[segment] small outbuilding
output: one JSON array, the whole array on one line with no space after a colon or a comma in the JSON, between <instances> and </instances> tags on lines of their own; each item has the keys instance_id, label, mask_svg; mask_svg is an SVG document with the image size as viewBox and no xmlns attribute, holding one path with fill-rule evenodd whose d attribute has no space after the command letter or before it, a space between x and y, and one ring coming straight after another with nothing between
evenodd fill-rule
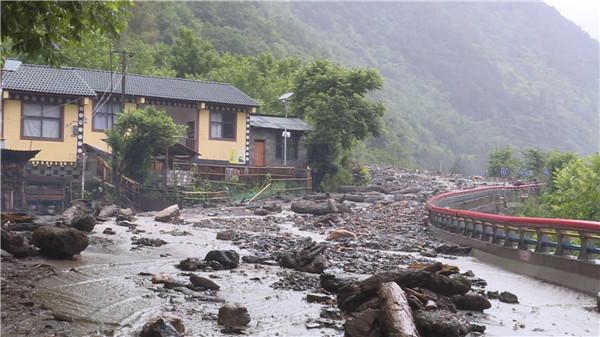
<instances>
[{"instance_id":1,"label":"small outbuilding","mask_svg":"<svg viewBox=\"0 0 600 337\"><path fill-rule=\"evenodd\" d=\"M310 130L310 126L302 119L293 117L289 118L277 116L261 115L250 115L250 164L256 166L284 166L284 140L283 135L286 129L289 134L287 141L287 166L299 168L307 168L307 152L303 140L306 133Z\"/></svg>"}]
</instances>

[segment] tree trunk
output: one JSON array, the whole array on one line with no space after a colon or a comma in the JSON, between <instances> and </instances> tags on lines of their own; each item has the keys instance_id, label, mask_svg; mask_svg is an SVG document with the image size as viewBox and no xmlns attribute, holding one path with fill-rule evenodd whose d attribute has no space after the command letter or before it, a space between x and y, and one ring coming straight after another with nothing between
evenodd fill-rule
<instances>
[{"instance_id":1,"label":"tree trunk","mask_svg":"<svg viewBox=\"0 0 600 337\"><path fill-rule=\"evenodd\" d=\"M381 318L382 328L385 336L392 337L419 337L418 332L413 319L412 312L405 293L396 282L388 282L382 284L378 292L381 302Z\"/></svg>"}]
</instances>

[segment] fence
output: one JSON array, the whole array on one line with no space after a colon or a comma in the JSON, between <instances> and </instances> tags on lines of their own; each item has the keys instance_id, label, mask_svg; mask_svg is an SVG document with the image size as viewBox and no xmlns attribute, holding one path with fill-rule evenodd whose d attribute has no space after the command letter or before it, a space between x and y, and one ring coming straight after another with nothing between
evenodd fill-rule
<instances>
[{"instance_id":1,"label":"fence","mask_svg":"<svg viewBox=\"0 0 600 337\"><path fill-rule=\"evenodd\" d=\"M600 252L600 223L592 221L527 217L519 217L485 213L464 209L456 209L458 205L465 205L479 199L488 198L487 202L506 202L506 197L518 197L520 193L530 193L538 189L540 185L525 185L505 187L499 186L445 193L434 197L427 202L430 222L435 226L450 232L503 247L530 250L537 253L548 253L558 256L573 256L579 260L586 261L598 260Z\"/></svg>"}]
</instances>

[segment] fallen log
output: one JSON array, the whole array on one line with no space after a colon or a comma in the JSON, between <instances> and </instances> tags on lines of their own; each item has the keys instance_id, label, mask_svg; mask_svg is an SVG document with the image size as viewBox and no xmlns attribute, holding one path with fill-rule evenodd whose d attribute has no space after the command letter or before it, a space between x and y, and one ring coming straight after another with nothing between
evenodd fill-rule
<instances>
[{"instance_id":1,"label":"fallen log","mask_svg":"<svg viewBox=\"0 0 600 337\"><path fill-rule=\"evenodd\" d=\"M451 277L422 270L413 271L405 270L404 271L386 272L374 275L366 279L345 286L339 289L338 294L338 304L339 308L346 312L351 312L362 303L376 296L381 284L388 282L395 282L400 286L406 288L425 288L442 295L449 296L458 294L462 295L466 293L470 290L471 285L469 280L463 277Z\"/></svg>"},{"instance_id":2,"label":"fallen log","mask_svg":"<svg viewBox=\"0 0 600 337\"><path fill-rule=\"evenodd\" d=\"M417 337L419 336L405 292L394 282L386 282L381 285L378 292L381 302L381 322L385 337Z\"/></svg>"}]
</instances>

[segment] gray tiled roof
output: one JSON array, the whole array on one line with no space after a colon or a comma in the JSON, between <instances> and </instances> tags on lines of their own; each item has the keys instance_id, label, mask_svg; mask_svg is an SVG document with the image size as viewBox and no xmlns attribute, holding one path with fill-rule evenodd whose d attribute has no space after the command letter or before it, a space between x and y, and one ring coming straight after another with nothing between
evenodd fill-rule
<instances>
[{"instance_id":1,"label":"gray tiled roof","mask_svg":"<svg viewBox=\"0 0 600 337\"><path fill-rule=\"evenodd\" d=\"M232 85L224 83L174 78L156 77L140 75L128 74L126 78L126 94L141 96L161 98L219 103L248 106L259 106L258 102L253 99ZM89 85L93 89L98 92L110 92L111 80L111 73L113 76L113 92L117 93L121 93L121 81L122 75L119 73L112 73L108 71L74 68L70 68L77 72Z\"/></svg>"},{"instance_id":2,"label":"gray tiled roof","mask_svg":"<svg viewBox=\"0 0 600 337\"><path fill-rule=\"evenodd\" d=\"M4 89L30 92L82 96L96 96L96 94L80 76L74 70L55 68L39 65L21 64L17 70L13 71L2 71L2 84Z\"/></svg>"},{"instance_id":3,"label":"gray tiled roof","mask_svg":"<svg viewBox=\"0 0 600 337\"><path fill-rule=\"evenodd\" d=\"M306 122L299 118L289 118L273 116L257 115L250 115L250 125L254 127L274 129L283 129L287 128L288 130L297 131L306 131L312 129Z\"/></svg>"}]
</instances>

